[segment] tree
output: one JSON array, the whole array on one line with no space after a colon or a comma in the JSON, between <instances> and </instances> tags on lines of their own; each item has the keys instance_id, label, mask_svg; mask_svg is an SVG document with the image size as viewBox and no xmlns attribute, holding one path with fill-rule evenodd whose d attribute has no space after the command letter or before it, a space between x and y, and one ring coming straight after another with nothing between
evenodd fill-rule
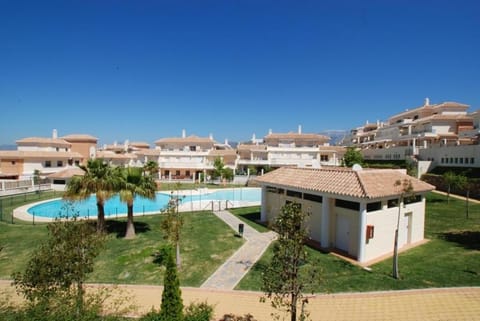
<instances>
[{"instance_id":1,"label":"tree","mask_svg":"<svg viewBox=\"0 0 480 321\"><path fill-rule=\"evenodd\" d=\"M166 271L165 271L161 305L160 315L160 320L165 321L181 321L183 318L183 303L182 299L179 279L177 273L177 268L173 256L173 249L169 246L164 249L164 255Z\"/></svg>"},{"instance_id":2,"label":"tree","mask_svg":"<svg viewBox=\"0 0 480 321\"><path fill-rule=\"evenodd\" d=\"M447 204L449 204L451 188L454 188L456 184L457 180L457 176L454 172L450 171L443 173L443 178L445 183L447 186Z\"/></svg>"},{"instance_id":3,"label":"tree","mask_svg":"<svg viewBox=\"0 0 480 321\"><path fill-rule=\"evenodd\" d=\"M396 187L402 188L401 189L400 197L398 203L398 208L397 225L395 230L394 243L394 249L392 273L395 279L399 279L398 258L398 246L399 230L401 211L401 207L405 200L413 195L413 188L411 180L407 179L402 180L404 181L398 180L394 183L395 188Z\"/></svg>"},{"instance_id":4,"label":"tree","mask_svg":"<svg viewBox=\"0 0 480 321\"><path fill-rule=\"evenodd\" d=\"M39 246L27 263L25 271L13 274L14 284L18 291L22 293L30 302L43 304L49 306L51 299L63 295L69 298L71 292L76 299L77 313L82 313L84 302L84 290L83 285L87 275L93 271L94 260L98 255L104 244L105 239L103 234L96 233L94 228L86 221L77 221L75 215L72 220L58 220L47 226L49 236L47 240Z\"/></svg>"},{"instance_id":5,"label":"tree","mask_svg":"<svg viewBox=\"0 0 480 321\"><path fill-rule=\"evenodd\" d=\"M469 199L470 187L470 183L465 175L461 174L458 174L453 184L453 187L458 190L466 190L466 199L465 197L466 205L465 207L466 215L467 220L469 216Z\"/></svg>"},{"instance_id":6,"label":"tree","mask_svg":"<svg viewBox=\"0 0 480 321\"><path fill-rule=\"evenodd\" d=\"M355 164L357 164L361 165L363 162L363 157L360 151L358 150L354 147L347 147L347 149L342 160L343 166L350 167L351 167Z\"/></svg>"},{"instance_id":7,"label":"tree","mask_svg":"<svg viewBox=\"0 0 480 321\"><path fill-rule=\"evenodd\" d=\"M155 179L159 177L157 175L159 171L158 167L158 163L154 161L150 160L144 165L143 169L145 173Z\"/></svg>"},{"instance_id":8,"label":"tree","mask_svg":"<svg viewBox=\"0 0 480 321\"><path fill-rule=\"evenodd\" d=\"M307 254L304 248L304 241L308 235L304 225L307 215L301 211L301 205L297 203L287 203L282 207L281 212L276 219L273 228L278 234L278 239L273 245L273 256L271 261L266 268L263 274L262 290L271 301L272 306L277 309L285 309L289 313L292 321L297 321L297 308L299 302L307 303L307 299L302 294L317 285L319 280L319 276L318 265L307 265ZM305 312L302 308L300 315L300 320L304 320Z\"/></svg>"},{"instance_id":9,"label":"tree","mask_svg":"<svg viewBox=\"0 0 480 321\"><path fill-rule=\"evenodd\" d=\"M223 176L224 168L224 164L221 158L220 157L216 157L214 161L214 169L212 175L213 178L215 179L220 177L221 179Z\"/></svg>"},{"instance_id":10,"label":"tree","mask_svg":"<svg viewBox=\"0 0 480 321\"><path fill-rule=\"evenodd\" d=\"M120 176L115 176L111 167L100 159L89 159L86 166L80 165L79 167L86 173L82 176L74 176L67 186L64 198L71 200L83 200L87 198L95 192L97 209L97 231L103 232L105 228L105 219L104 204L119 188L121 181Z\"/></svg>"},{"instance_id":11,"label":"tree","mask_svg":"<svg viewBox=\"0 0 480 321\"><path fill-rule=\"evenodd\" d=\"M178 210L179 203L181 199L178 195L178 187L176 196L173 191L171 192L170 199L165 210L161 211L166 215L164 219L161 223L161 227L165 234L165 238L176 248L176 263L178 269L181 265L180 250L180 244L181 232L183 225L183 218L180 214Z\"/></svg>"},{"instance_id":12,"label":"tree","mask_svg":"<svg viewBox=\"0 0 480 321\"><path fill-rule=\"evenodd\" d=\"M120 200L127 204L127 224L125 238L130 239L135 237L135 229L133 215L133 208L135 197L140 196L149 199L154 200L156 196L156 185L152 177L148 175L144 175L143 169L136 167L133 168L129 167L127 168L121 168L119 173L122 177L123 181L119 190Z\"/></svg>"}]
</instances>

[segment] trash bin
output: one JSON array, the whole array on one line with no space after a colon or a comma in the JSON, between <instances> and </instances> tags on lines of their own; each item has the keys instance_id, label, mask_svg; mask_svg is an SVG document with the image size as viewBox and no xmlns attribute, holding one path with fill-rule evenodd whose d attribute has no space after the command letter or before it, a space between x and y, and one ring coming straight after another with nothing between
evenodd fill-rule
<instances>
[{"instance_id":1,"label":"trash bin","mask_svg":"<svg viewBox=\"0 0 480 321\"><path fill-rule=\"evenodd\" d=\"M240 236L243 236L244 228L244 224L242 223L241 222L238 226L238 232Z\"/></svg>"}]
</instances>

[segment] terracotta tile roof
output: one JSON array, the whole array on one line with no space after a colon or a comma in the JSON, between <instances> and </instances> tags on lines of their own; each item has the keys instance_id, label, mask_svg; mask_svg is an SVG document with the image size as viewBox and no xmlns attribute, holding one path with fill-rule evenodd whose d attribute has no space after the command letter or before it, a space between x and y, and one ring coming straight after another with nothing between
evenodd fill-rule
<instances>
[{"instance_id":1,"label":"terracotta tile roof","mask_svg":"<svg viewBox=\"0 0 480 321\"><path fill-rule=\"evenodd\" d=\"M141 148L149 148L150 146L150 144L146 142L142 142L138 141L140 142L130 142L130 145L134 147Z\"/></svg>"},{"instance_id":2,"label":"terracotta tile roof","mask_svg":"<svg viewBox=\"0 0 480 321\"><path fill-rule=\"evenodd\" d=\"M137 151L134 152L138 155L153 156L160 156L161 152L161 150L159 149L141 149Z\"/></svg>"},{"instance_id":3,"label":"terracotta tile roof","mask_svg":"<svg viewBox=\"0 0 480 321\"><path fill-rule=\"evenodd\" d=\"M237 146L237 150L249 150L262 151L266 151L267 147L267 145L263 144L240 144Z\"/></svg>"},{"instance_id":4,"label":"terracotta tile roof","mask_svg":"<svg viewBox=\"0 0 480 321\"><path fill-rule=\"evenodd\" d=\"M96 143L98 140L99 139L95 137L87 134L71 134L61 137L61 138L69 142L92 142Z\"/></svg>"},{"instance_id":5,"label":"terracotta tile roof","mask_svg":"<svg viewBox=\"0 0 480 321\"><path fill-rule=\"evenodd\" d=\"M413 122L414 123L427 123L432 121L433 120L447 120L464 121L468 121L473 122L473 118L471 116L463 115L442 115L436 114L438 115L432 115L427 117L421 118Z\"/></svg>"},{"instance_id":6,"label":"terracotta tile roof","mask_svg":"<svg viewBox=\"0 0 480 321\"><path fill-rule=\"evenodd\" d=\"M28 137L16 141L17 145L45 145L54 146L69 147L72 145L64 139L54 138L32 137Z\"/></svg>"},{"instance_id":7,"label":"terracotta tile roof","mask_svg":"<svg viewBox=\"0 0 480 321\"><path fill-rule=\"evenodd\" d=\"M225 156L230 155L228 156L236 155L237 153L235 149L226 149L222 150L213 150L209 151L209 156Z\"/></svg>"},{"instance_id":8,"label":"terracotta tile roof","mask_svg":"<svg viewBox=\"0 0 480 321\"><path fill-rule=\"evenodd\" d=\"M58 151L60 152L52 151L20 151L17 150L13 151L0 151L0 158L7 159L18 159L33 158L37 158L68 159L72 158L77 159L83 159L84 156L77 152L64 152Z\"/></svg>"},{"instance_id":9,"label":"terracotta tile roof","mask_svg":"<svg viewBox=\"0 0 480 321\"><path fill-rule=\"evenodd\" d=\"M83 170L77 167L73 168L68 168L64 170L54 173L49 174L48 177L49 178L61 179L66 178L70 178L74 176L82 176L86 173Z\"/></svg>"},{"instance_id":10,"label":"terracotta tile roof","mask_svg":"<svg viewBox=\"0 0 480 321\"><path fill-rule=\"evenodd\" d=\"M313 140L326 141L330 140L330 138L326 136L318 134L306 133L291 132L287 133L275 133L269 134L265 136L265 140L270 139L300 139Z\"/></svg>"},{"instance_id":11,"label":"terracotta tile roof","mask_svg":"<svg viewBox=\"0 0 480 321\"><path fill-rule=\"evenodd\" d=\"M137 155L130 153L125 153L119 154L109 151L98 151L96 156L97 158L106 159L133 159L137 158Z\"/></svg>"},{"instance_id":12,"label":"terracotta tile roof","mask_svg":"<svg viewBox=\"0 0 480 321\"><path fill-rule=\"evenodd\" d=\"M186 137L181 137L163 138L156 141L155 142L156 145L167 144L179 144L198 143L205 143L212 144L216 143L214 140L208 137L200 137L193 135Z\"/></svg>"},{"instance_id":13,"label":"terracotta tile roof","mask_svg":"<svg viewBox=\"0 0 480 321\"><path fill-rule=\"evenodd\" d=\"M268 173L255 180L261 184L272 184L324 193L369 199L393 196L397 196L401 194L400 188L393 185L398 180L407 179L411 181L415 192L426 192L434 189L434 186L407 175L398 170L374 169L367 169L356 171L344 168L315 169L295 168L284 167Z\"/></svg>"}]
</instances>

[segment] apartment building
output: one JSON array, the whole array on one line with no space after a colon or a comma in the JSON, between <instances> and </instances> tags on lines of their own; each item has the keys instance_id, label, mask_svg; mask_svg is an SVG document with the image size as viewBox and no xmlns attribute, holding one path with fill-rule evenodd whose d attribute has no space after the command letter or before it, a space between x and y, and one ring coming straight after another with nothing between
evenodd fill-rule
<instances>
[{"instance_id":1,"label":"apartment building","mask_svg":"<svg viewBox=\"0 0 480 321\"><path fill-rule=\"evenodd\" d=\"M90 154L95 152L96 138L88 135L70 135L59 138L56 130L53 130L52 137L48 138L42 137L30 137L21 139L16 141L17 146L17 150L9 151L0 151L0 177L12 179L20 179L31 178L37 170L41 175L45 177L51 174L57 173L82 163L88 159Z\"/></svg>"},{"instance_id":2,"label":"apartment building","mask_svg":"<svg viewBox=\"0 0 480 321\"><path fill-rule=\"evenodd\" d=\"M422 106L410 109L392 116L385 122L368 123L363 126L351 130L350 135L342 142L348 146L355 146L360 148L365 159L378 160L405 160L413 157L420 161L431 162L427 167L444 166L480 167L479 122L479 112L468 113L469 106L458 102L444 102L436 104L430 104L428 97Z\"/></svg>"},{"instance_id":3,"label":"apartment building","mask_svg":"<svg viewBox=\"0 0 480 321\"><path fill-rule=\"evenodd\" d=\"M149 152L143 151L139 153L147 160L154 160L158 156L157 160L159 168L159 174L161 179L172 180L170 179L184 180L182 179L199 180L202 176L205 178L209 176L214 167L215 158L219 157L223 160L225 165L235 169L236 165L236 152L227 144L220 144L214 140L212 134L208 137L201 137L193 135L187 136L184 129L181 137L172 137L159 139L155 143L156 147L154 152Z\"/></svg>"},{"instance_id":4,"label":"apartment building","mask_svg":"<svg viewBox=\"0 0 480 321\"><path fill-rule=\"evenodd\" d=\"M300 125L297 132L279 133L273 133L271 129L260 144L254 135L251 142L242 144L236 147L239 156L238 165L239 172L247 172L251 168L262 168L266 167L275 168L285 166L300 167L319 168L323 165L337 166L340 165L345 149L342 147L328 145L330 138L323 135L308 133L302 133L302 129Z\"/></svg>"}]
</instances>

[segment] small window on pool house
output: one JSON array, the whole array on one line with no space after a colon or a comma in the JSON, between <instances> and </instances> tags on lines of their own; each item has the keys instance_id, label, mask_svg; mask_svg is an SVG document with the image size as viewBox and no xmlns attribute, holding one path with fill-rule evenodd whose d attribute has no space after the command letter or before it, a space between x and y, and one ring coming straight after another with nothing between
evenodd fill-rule
<instances>
[{"instance_id":1,"label":"small window on pool house","mask_svg":"<svg viewBox=\"0 0 480 321\"><path fill-rule=\"evenodd\" d=\"M369 203L367 205L367 212L371 212L379 210L382 208L382 204L379 200L379 202L375 202Z\"/></svg>"},{"instance_id":2,"label":"small window on pool house","mask_svg":"<svg viewBox=\"0 0 480 321\"><path fill-rule=\"evenodd\" d=\"M387 201L387 205L389 209L390 208L397 207L398 205L398 199L391 199Z\"/></svg>"}]
</instances>

